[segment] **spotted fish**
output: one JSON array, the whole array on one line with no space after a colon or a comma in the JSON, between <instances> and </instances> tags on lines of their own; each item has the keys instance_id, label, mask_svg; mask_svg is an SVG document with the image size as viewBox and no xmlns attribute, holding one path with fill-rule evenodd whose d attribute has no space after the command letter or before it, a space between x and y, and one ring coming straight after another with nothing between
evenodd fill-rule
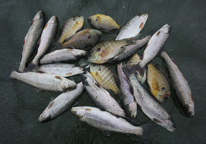
<instances>
[{"instance_id":1,"label":"spotted fish","mask_svg":"<svg viewBox=\"0 0 206 144\"><path fill-rule=\"evenodd\" d=\"M169 84L165 75L151 63L150 62L147 66L147 81L150 88L150 90L153 95L159 102L164 103L166 102L170 95L170 88Z\"/></svg>"},{"instance_id":2,"label":"spotted fish","mask_svg":"<svg viewBox=\"0 0 206 144\"><path fill-rule=\"evenodd\" d=\"M117 86L116 81L117 83L117 78L115 74L113 73L111 69L103 65L101 65L91 64L90 67L90 72L93 77L102 87L106 89L110 89L116 94L120 93L119 92L119 88Z\"/></svg>"},{"instance_id":3,"label":"spotted fish","mask_svg":"<svg viewBox=\"0 0 206 144\"><path fill-rule=\"evenodd\" d=\"M95 14L97 15L90 16L88 19L88 20L93 26L99 30L101 30L101 31L109 33L120 28L120 26L109 16L101 14Z\"/></svg>"}]
</instances>

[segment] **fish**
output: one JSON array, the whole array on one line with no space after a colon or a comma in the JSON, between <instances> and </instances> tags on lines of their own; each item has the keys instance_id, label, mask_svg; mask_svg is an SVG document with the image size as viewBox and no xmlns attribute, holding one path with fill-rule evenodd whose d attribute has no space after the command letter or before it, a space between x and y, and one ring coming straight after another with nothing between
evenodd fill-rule
<instances>
[{"instance_id":1,"label":"fish","mask_svg":"<svg viewBox=\"0 0 206 144\"><path fill-rule=\"evenodd\" d=\"M177 97L179 100L181 105L187 116L191 118L194 117L195 113L195 109L194 102L193 98L192 93L188 84L188 82L177 66L175 62L171 59L165 51L162 51L160 55L164 60L167 66L171 82L172 82L172 85L176 93Z\"/></svg>"},{"instance_id":2,"label":"fish","mask_svg":"<svg viewBox=\"0 0 206 144\"><path fill-rule=\"evenodd\" d=\"M128 68L124 65L123 67L123 71L125 74L129 79L132 85L133 89L133 94L137 103L144 114L154 122L159 125L167 129L168 131L173 132L175 131L176 127L176 125L173 119L172 118L162 106L147 92L139 82L136 77L135 75L136 69L136 65L133 65L130 69Z\"/></svg>"},{"instance_id":3,"label":"fish","mask_svg":"<svg viewBox=\"0 0 206 144\"><path fill-rule=\"evenodd\" d=\"M119 54L125 50L124 46L131 44L135 44L134 43L132 38L128 39L118 40L117 41L111 40L107 40L99 43L92 48L88 57L88 61L92 63L101 64L108 62L109 60Z\"/></svg>"},{"instance_id":4,"label":"fish","mask_svg":"<svg viewBox=\"0 0 206 144\"><path fill-rule=\"evenodd\" d=\"M141 60L140 56L136 53L132 55L125 63L125 65L129 68L130 68L134 65L138 64ZM144 75L139 74L139 73L136 69L136 74L135 75L138 81L142 84L146 81L146 69L144 69L143 74Z\"/></svg>"},{"instance_id":5,"label":"fish","mask_svg":"<svg viewBox=\"0 0 206 144\"><path fill-rule=\"evenodd\" d=\"M38 68L38 64L41 57L43 56L50 46L55 36L57 27L57 18L56 16L52 16L47 23L44 28L39 41L40 43L36 56L34 58L27 68L28 71L35 70Z\"/></svg>"},{"instance_id":6,"label":"fish","mask_svg":"<svg viewBox=\"0 0 206 144\"><path fill-rule=\"evenodd\" d=\"M132 93L133 93L132 89L130 85L130 83L128 79L124 73L122 69L122 63L119 63L117 66L118 78L119 76L120 84L120 90L122 94L122 96L124 107L125 110L127 115L131 118L135 118L137 114L137 104Z\"/></svg>"},{"instance_id":7,"label":"fish","mask_svg":"<svg viewBox=\"0 0 206 144\"><path fill-rule=\"evenodd\" d=\"M127 117L126 116L124 111L116 101L111 95L108 91L107 91L98 83L96 81L89 72L86 72L86 74L82 74L81 77L82 81L87 92L93 101L99 106L105 110L115 115L123 117Z\"/></svg>"},{"instance_id":8,"label":"fish","mask_svg":"<svg viewBox=\"0 0 206 144\"><path fill-rule=\"evenodd\" d=\"M91 64L90 67L90 72L93 77L103 88L112 90L115 94L118 94L119 93L119 89L117 85L117 78L115 74L114 74L110 68L103 65L101 65Z\"/></svg>"},{"instance_id":9,"label":"fish","mask_svg":"<svg viewBox=\"0 0 206 144\"><path fill-rule=\"evenodd\" d=\"M161 28L154 34L153 35L146 46L146 47L143 53L143 57L141 61L139 62L139 66L138 70L141 75L143 75L143 71L145 67L147 64L148 63L158 54L163 47L167 40L169 36L170 30L170 26L167 24L166 24Z\"/></svg>"},{"instance_id":10,"label":"fish","mask_svg":"<svg viewBox=\"0 0 206 144\"><path fill-rule=\"evenodd\" d=\"M71 112L81 121L86 123L91 126L101 130L104 131L114 132L130 134L134 134L138 136L141 136L146 137L146 136L150 130L151 126L152 125L148 124L141 126L134 126L132 125L124 119L120 117L118 118L108 112L99 110L98 108L86 106L81 106L83 107L72 107Z\"/></svg>"},{"instance_id":11,"label":"fish","mask_svg":"<svg viewBox=\"0 0 206 144\"><path fill-rule=\"evenodd\" d=\"M98 41L100 38L102 34L102 32L97 30L91 29L85 29L81 31L80 31L74 35L71 39L64 43L62 44L63 48L69 48L78 49L82 49L87 50L94 46Z\"/></svg>"},{"instance_id":12,"label":"fish","mask_svg":"<svg viewBox=\"0 0 206 144\"><path fill-rule=\"evenodd\" d=\"M44 15L42 11L39 11L35 16L32 21L29 29L24 39L23 43L23 47L22 56L18 71L21 72L23 72L24 71L29 57L30 57L34 50L37 44L37 40L38 41L40 36L43 29L44 23Z\"/></svg>"},{"instance_id":13,"label":"fish","mask_svg":"<svg viewBox=\"0 0 206 144\"><path fill-rule=\"evenodd\" d=\"M68 77L73 76L78 74L82 74L84 72L84 68L77 66L73 64L59 63L55 63L57 64L50 64L42 65L38 67L38 71L41 72L52 74L63 77Z\"/></svg>"},{"instance_id":14,"label":"fish","mask_svg":"<svg viewBox=\"0 0 206 144\"><path fill-rule=\"evenodd\" d=\"M125 46L125 50L120 54L109 60L109 63L114 63L119 62L128 58L135 53L143 46L148 42L151 37L149 34L148 36L142 39L137 40L134 42L136 43L128 46Z\"/></svg>"},{"instance_id":15,"label":"fish","mask_svg":"<svg viewBox=\"0 0 206 144\"><path fill-rule=\"evenodd\" d=\"M45 55L45 56L40 59L40 64L45 64L59 62L64 62L73 61L78 59L87 55L87 52L83 50L75 49L59 49L61 50L56 50L49 53Z\"/></svg>"},{"instance_id":16,"label":"fish","mask_svg":"<svg viewBox=\"0 0 206 144\"><path fill-rule=\"evenodd\" d=\"M111 33L111 32L119 29L121 27L115 22L117 21L113 21L115 20L109 16L101 14L96 14L91 16L87 19L89 22L89 23L99 30L107 33Z\"/></svg>"},{"instance_id":17,"label":"fish","mask_svg":"<svg viewBox=\"0 0 206 144\"><path fill-rule=\"evenodd\" d=\"M150 62L147 66L147 82L150 88L150 91L157 100L161 103L165 103L168 99L170 95L170 86L165 75L151 63Z\"/></svg>"},{"instance_id":18,"label":"fish","mask_svg":"<svg viewBox=\"0 0 206 144\"><path fill-rule=\"evenodd\" d=\"M115 40L120 40L133 37L136 37L140 32L143 28L148 18L148 14L144 13L146 14L137 15L134 17L120 29L120 31L116 37Z\"/></svg>"},{"instance_id":19,"label":"fish","mask_svg":"<svg viewBox=\"0 0 206 144\"><path fill-rule=\"evenodd\" d=\"M15 71L13 71L10 76L10 77L21 81L32 86L36 87L37 89L49 91L54 91L61 92L65 91L69 89L74 89L76 86L75 82L74 82L63 77L50 74L43 73L29 72L19 73Z\"/></svg>"},{"instance_id":20,"label":"fish","mask_svg":"<svg viewBox=\"0 0 206 144\"><path fill-rule=\"evenodd\" d=\"M38 120L40 122L44 122L50 120L51 120L57 117L67 110L74 102L82 93L84 89L82 82L81 82L79 83L78 83L75 89L71 90L69 90L63 93L58 96L52 101L49 104L39 117Z\"/></svg>"},{"instance_id":21,"label":"fish","mask_svg":"<svg viewBox=\"0 0 206 144\"><path fill-rule=\"evenodd\" d=\"M83 27L84 21L84 16L74 16L66 20L62 28L62 32L60 37L59 39L54 46L55 50L56 49L62 48L62 44L67 41L78 31Z\"/></svg>"}]
</instances>

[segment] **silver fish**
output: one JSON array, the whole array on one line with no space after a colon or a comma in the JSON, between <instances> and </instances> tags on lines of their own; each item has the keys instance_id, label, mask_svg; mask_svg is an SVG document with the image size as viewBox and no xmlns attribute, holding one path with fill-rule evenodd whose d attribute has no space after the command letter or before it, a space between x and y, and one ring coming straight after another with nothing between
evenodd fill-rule
<instances>
[{"instance_id":1,"label":"silver fish","mask_svg":"<svg viewBox=\"0 0 206 144\"><path fill-rule=\"evenodd\" d=\"M79 118L79 120L84 122L91 126L92 126L99 129L103 131L108 131L122 133L130 134L134 134L140 136L147 134L150 128L150 125L144 125L139 127L131 125L131 124L122 118L120 117L118 118L108 112L99 110L100 109L93 107L86 106L82 107L73 107L71 110L72 113Z\"/></svg>"},{"instance_id":2,"label":"silver fish","mask_svg":"<svg viewBox=\"0 0 206 144\"><path fill-rule=\"evenodd\" d=\"M42 56L43 56L50 46L54 38L56 32L57 24L57 20L56 16L52 16L45 26L41 36L40 41L39 39L40 44L38 48L37 54L36 55L32 61L27 68L27 70L32 70L37 68L38 66L39 61Z\"/></svg>"},{"instance_id":3,"label":"silver fish","mask_svg":"<svg viewBox=\"0 0 206 144\"><path fill-rule=\"evenodd\" d=\"M194 103L192 94L189 86L187 81L175 63L167 54L167 53L163 51L160 55L165 61L167 65L170 76L173 86L174 89L181 104L185 112L188 116L189 117L194 117L195 113Z\"/></svg>"},{"instance_id":4,"label":"silver fish","mask_svg":"<svg viewBox=\"0 0 206 144\"><path fill-rule=\"evenodd\" d=\"M160 104L144 89L137 79L135 75L136 70L135 66L137 65L133 65L130 70L124 66L123 69L124 72L127 76L132 84L133 89L133 93L136 100L139 106L144 113L153 121L159 125L165 128L169 131L173 132L175 130L176 126L172 118Z\"/></svg>"},{"instance_id":5,"label":"silver fish","mask_svg":"<svg viewBox=\"0 0 206 144\"><path fill-rule=\"evenodd\" d=\"M17 79L23 82L33 86L39 89L49 91L61 91L59 92L65 91L69 89L72 89L76 87L76 84L72 81L62 77L54 75L43 73L27 72L23 73L19 73L15 71L13 71L9 77Z\"/></svg>"},{"instance_id":6,"label":"silver fish","mask_svg":"<svg viewBox=\"0 0 206 144\"><path fill-rule=\"evenodd\" d=\"M72 90L67 91L61 94L57 97L51 102L50 103L42 113L39 117L38 120L40 122L45 122L45 121L53 119L61 114L68 109L81 94L83 92L84 88L84 87L81 81L80 83L78 83L76 88Z\"/></svg>"},{"instance_id":7,"label":"silver fish","mask_svg":"<svg viewBox=\"0 0 206 144\"><path fill-rule=\"evenodd\" d=\"M28 59L32 53L37 43L37 41L38 41L42 31L44 23L44 16L42 11L39 11L35 16L26 35L24 40L23 45L22 57L18 71L21 72L25 71L24 70Z\"/></svg>"},{"instance_id":8,"label":"silver fish","mask_svg":"<svg viewBox=\"0 0 206 144\"><path fill-rule=\"evenodd\" d=\"M40 64L52 63L57 62L64 62L76 60L79 58L87 55L87 52L83 50L73 49L63 49L59 50L56 50L52 52L51 52L46 55L40 60Z\"/></svg>"},{"instance_id":9,"label":"silver fish","mask_svg":"<svg viewBox=\"0 0 206 144\"><path fill-rule=\"evenodd\" d=\"M120 31L115 40L120 40L133 37L137 36L139 33L143 28L147 20L148 16L148 14L140 14L142 15L138 15L132 18L126 25L122 27Z\"/></svg>"},{"instance_id":10,"label":"silver fish","mask_svg":"<svg viewBox=\"0 0 206 144\"><path fill-rule=\"evenodd\" d=\"M109 59L109 63L113 63L124 60L125 59L126 59L135 53L139 49L147 43L151 37L149 34L148 36L142 39L138 40L135 41L135 44L127 46L125 46L125 50L119 55L116 56L110 60Z\"/></svg>"},{"instance_id":11,"label":"silver fish","mask_svg":"<svg viewBox=\"0 0 206 144\"><path fill-rule=\"evenodd\" d=\"M95 80L89 72L85 73L87 74L82 74L82 81L87 92L94 102L99 106L107 111L119 116L125 117L125 113L124 111L119 105L116 101L110 94L110 93L100 86Z\"/></svg>"},{"instance_id":12,"label":"silver fish","mask_svg":"<svg viewBox=\"0 0 206 144\"><path fill-rule=\"evenodd\" d=\"M123 100L124 107L128 116L132 118L135 118L137 114L137 104L135 100L133 95L132 94L132 90L130 84L129 86L129 81L124 73L122 69L122 63L121 63L117 65L118 76L120 81L120 88Z\"/></svg>"},{"instance_id":13,"label":"silver fish","mask_svg":"<svg viewBox=\"0 0 206 144\"><path fill-rule=\"evenodd\" d=\"M41 65L42 66L38 67L38 71L52 74L64 77L67 77L79 74L82 74L84 71L85 70L81 67L75 66L74 64L58 63L57 64L53 64Z\"/></svg>"}]
</instances>

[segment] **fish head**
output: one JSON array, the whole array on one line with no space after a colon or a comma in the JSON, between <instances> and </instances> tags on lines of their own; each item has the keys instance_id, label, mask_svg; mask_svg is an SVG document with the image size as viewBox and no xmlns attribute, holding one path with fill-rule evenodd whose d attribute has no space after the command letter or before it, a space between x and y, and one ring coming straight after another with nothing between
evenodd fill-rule
<instances>
[{"instance_id":1,"label":"fish head","mask_svg":"<svg viewBox=\"0 0 206 144\"><path fill-rule=\"evenodd\" d=\"M173 119L171 118L169 118L165 120L162 122L163 127L164 127L169 131L173 132L176 128L176 125Z\"/></svg>"},{"instance_id":2,"label":"fish head","mask_svg":"<svg viewBox=\"0 0 206 144\"><path fill-rule=\"evenodd\" d=\"M73 52L71 53L77 57L79 56L83 56L87 55L87 52L83 50L73 49L67 49Z\"/></svg>"},{"instance_id":3,"label":"fish head","mask_svg":"<svg viewBox=\"0 0 206 144\"><path fill-rule=\"evenodd\" d=\"M88 56L88 61L92 63L93 62L94 63L95 61L96 63L99 57L99 53L95 50L91 50L90 54Z\"/></svg>"},{"instance_id":4,"label":"fish head","mask_svg":"<svg viewBox=\"0 0 206 144\"><path fill-rule=\"evenodd\" d=\"M134 118L136 117L137 113L137 104L134 102L129 103L131 104L126 105L125 110L129 117Z\"/></svg>"},{"instance_id":5,"label":"fish head","mask_svg":"<svg viewBox=\"0 0 206 144\"><path fill-rule=\"evenodd\" d=\"M101 65L95 64L91 64L90 67L90 74L91 72L94 73L99 73L97 72L101 71Z\"/></svg>"},{"instance_id":6,"label":"fish head","mask_svg":"<svg viewBox=\"0 0 206 144\"><path fill-rule=\"evenodd\" d=\"M95 80L94 79L89 72L86 72L86 74L83 74L81 75L81 79L83 83L85 86L89 86L90 84L95 83Z\"/></svg>"},{"instance_id":7,"label":"fish head","mask_svg":"<svg viewBox=\"0 0 206 144\"><path fill-rule=\"evenodd\" d=\"M64 90L66 90L70 88L75 88L76 86L75 82L71 81L68 81L68 79L62 79L60 83L61 88Z\"/></svg>"},{"instance_id":8,"label":"fish head","mask_svg":"<svg viewBox=\"0 0 206 144\"><path fill-rule=\"evenodd\" d=\"M170 91L166 88L164 87L163 86L157 94L157 98L159 102L164 103L166 102L170 95Z\"/></svg>"},{"instance_id":9,"label":"fish head","mask_svg":"<svg viewBox=\"0 0 206 144\"><path fill-rule=\"evenodd\" d=\"M86 113L86 109L85 111L84 107L73 107L72 109L71 107L71 112L80 119L82 119Z\"/></svg>"},{"instance_id":10,"label":"fish head","mask_svg":"<svg viewBox=\"0 0 206 144\"><path fill-rule=\"evenodd\" d=\"M58 23L57 22L57 17L56 16L52 16L48 22L50 24Z\"/></svg>"},{"instance_id":11,"label":"fish head","mask_svg":"<svg viewBox=\"0 0 206 144\"><path fill-rule=\"evenodd\" d=\"M40 122L44 122L52 118L50 116L50 111L51 110L48 109L44 110L42 114L39 116L38 121Z\"/></svg>"},{"instance_id":12,"label":"fish head","mask_svg":"<svg viewBox=\"0 0 206 144\"><path fill-rule=\"evenodd\" d=\"M169 34L170 30L170 25L166 24L159 30L162 31L164 33Z\"/></svg>"},{"instance_id":13,"label":"fish head","mask_svg":"<svg viewBox=\"0 0 206 144\"><path fill-rule=\"evenodd\" d=\"M91 30L90 33L91 35L97 37L99 39L101 37L102 33L101 31L97 30Z\"/></svg>"},{"instance_id":14,"label":"fish head","mask_svg":"<svg viewBox=\"0 0 206 144\"><path fill-rule=\"evenodd\" d=\"M76 24L80 26L79 29L81 29L84 23L84 16L75 16L73 17L72 17L74 21L75 23L76 21Z\"/></svg>"},{"instance_id":15,"label":"fish head","mask_svg":"<svg viewBox=\"0 0 206 144\"><path fill-rule=\"evenodd\" d=\"M97 15L90 16L88 19L89 22L93 25L98 25L98 24L100 20L100 15L99 14L95 14Z\"/></svg>"},{"instance_id":16,"label":"fish head","mask_svg":"<svg viewBox=\"0 0 206 144\"><path fill-rule=\"evenodd\" d=\"M146 13L140 15L140 19L143 23L144 22L148 19L148 14Z\"/></svg>"}]
</instances>

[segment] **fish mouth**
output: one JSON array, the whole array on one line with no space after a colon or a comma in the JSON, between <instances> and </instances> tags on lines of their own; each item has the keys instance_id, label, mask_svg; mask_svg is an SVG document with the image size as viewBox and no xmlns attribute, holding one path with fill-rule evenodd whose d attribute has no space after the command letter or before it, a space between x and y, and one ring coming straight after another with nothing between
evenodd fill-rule
<instances>
[{"instance_id":1,"label":"fish mouth","mask_svg":"<svg viewBox=\"0 0 206 144\"><path fill-rule=\"evenodd\" d=\"M87 20L91 23L92 19L89 17Z\"/></svg>"},{"instance_id":2,"label":"fish mouth","mask_svg":"<svg viewBox=\"0 0 206 144\"><path fill-rule=\"evenodd\" d=\"M164 94L162 94L162 91L159 91L157 95L157 100L162 103L166 103L166 102L168 99L170 94L167 92Z\"/></svg>"},{"instance_id":3,"label":"fish mouth","mask_svg":"<svg viewBox=\"0 0 206 144\"><path fill-rule=\"evenodd\" d=\"M71 107L71 112L78 118L80 119L83 118L86 113L87 112L83 109L85 108L77 107L73 107L72 109Z\"/></svg>"},{"instance_id":4,"label":"fish mouth","mask_svg":"<svg viewBox=\"0 0 206 144\"><path fill-rule=\"evenodd\" d=\"M135 102L131 102L130 104L126 105L125 110L127 114L130 118L135 118L137 114L137 106Z\"/></svg>"}]
</instances>

